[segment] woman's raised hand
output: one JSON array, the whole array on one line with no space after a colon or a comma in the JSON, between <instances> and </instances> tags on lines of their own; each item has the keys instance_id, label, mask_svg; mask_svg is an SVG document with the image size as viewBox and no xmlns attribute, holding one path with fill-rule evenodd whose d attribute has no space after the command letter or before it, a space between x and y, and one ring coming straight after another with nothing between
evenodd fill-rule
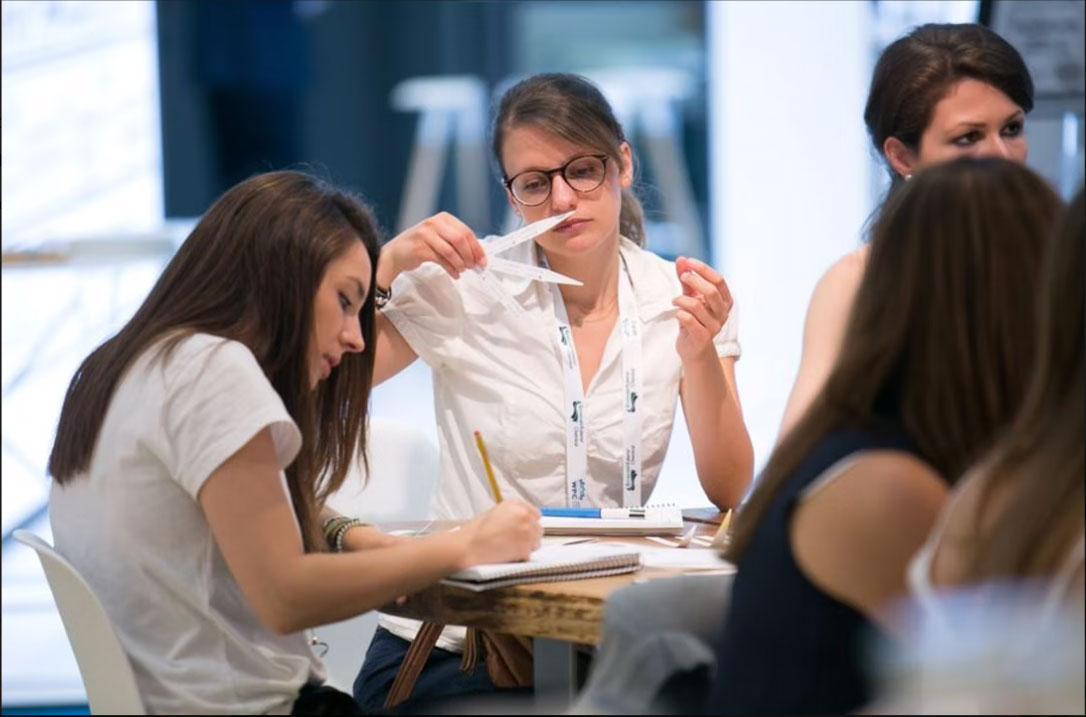
<instances>
[{"instance_id":1,"label":"woman's raised hand","mask_svg":"<svg viewBox=\"0 0 1086 717\"><path fill-rule=\"evenodd\" d=\"M446 212L441 212L422 221L393 238L381 249L377 280L378 285L387 288L400 272L413 270L425 262L437 263L456 280L464 270L486 265L486 254L481 243L470 228L456 217Z\"/></svg>"},{"instance_id":2,"label":"woman's raised hand","mask_svg":"<svg viewBox=\"0 0 1086 717\"><path fill-rule=\"evenodd\" d=\"M676 262L676 271L683 287L683 294L673 299L672 304L678 308L677 317L681 329L675 346L683 361L710 354L716 356L713 339L727 321L733 302L729 289L724 279L711 267L695 258L679 257Z\"/></svg>"}]
</instances>

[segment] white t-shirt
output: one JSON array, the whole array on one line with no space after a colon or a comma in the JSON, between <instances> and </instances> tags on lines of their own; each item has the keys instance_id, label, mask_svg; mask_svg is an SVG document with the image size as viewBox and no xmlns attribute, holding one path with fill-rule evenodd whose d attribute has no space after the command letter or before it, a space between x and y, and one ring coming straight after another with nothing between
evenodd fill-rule
<instances>
[{"instance_id":1,"label":"white t-shirt","mask_svg":"<svg viewBox=\"0 0 1086 717\"><path fill-rule=\"evenodd\" d=\"M955 508L966 494L962 489L947 502L926 541L914 555L907 566L906 581L909 593L926 624L927 629L953 639L956 629L951 609L955 602L947 598L956 592L974 589L979 595L984 584L938 587L931 581L934 558ZM1030 617L1036 629L1058 618L1075 586L1074 579L1081 571L1086 553L1086 536L1081 536L1072 546L1056 572L1049 577L1020 578L1020 587L1033 589ZM978 483L965 487L978 494ZM998 587L999 581L991 580Z\"/></svg>"},{"instance_id":2,"label":"white t-shirt","mask_svg":"<svg viewBox=\"0 0 1086 717\"><path fill-rule=\"evenodd\" d=\"M499 304L470 270L455 282L439 265L427 263L396 278L385 314L417 354L432 368L441 459L439 479L430 511L436 519L470 519L495 504L472 433L481 431L503 497L517 496L534 505L566 505L566 422L563 378L552 292L548 284L490 273L525 310L526 316L516 316ZM623 238L619 244L632 284L642 326L642 488L646 501L653 491L670 439L681 375L681 361L675 348L679 328L672 300L683 293L673 264ZM584 396L587 452L587 505L607 507L622 506L622 478L624 387L618 321L603 351L601 363ZM714 341L719 356L740 356L735 306ZM537 261L535 242L527 242L502 255L528 264ZM382 615L382 624L405 638L412 636L411 622L393 621ZM437 644L446 649L458 649L460 641L442 639Z\"/></svg>"},{"instance_id":3,"label":"white t-shirt","mask_svg":"<svg viewBox=\"0 0 1086 717\"><path fill-rule=\"evenodd\" d=\"M143 701L150 713L289 713L303 683L325 681L324 667L312 652L305 632L277 636L252 610L221 555L196 497L210 474L262 429L270 426L279 466L286 468L302 446L300 432L246 345L201 333L183 339L167 361L158 360L155 349L145 352L121 378L106 414L88 472L62 486L54 484L50 498L50 515L56 548L81 572L102 602L131 661ZM286 494L285 475L279 475Z\"/></svg>"},{"instance_id":4,"label":"white t-shirt","mask_svg":"<svg viewBox=\"0 0 1086 717\"><path fill-rule=\"evenodd\" d=\"M897 618L910 638L886 659L872 661L881 667L879 682L885 686L882 702L876 704L873 714L1083 714L1084 629L1081 603L1074 607L1075 577L1081 578L1085 547L1082 535L1072 546L1056 572L1049 576L988 578L977 583L938 587L932 583L932 563L957 499L963 495L960 491L951 499L929 537L911 561L906 574L910 600L901 602Z\"/></svg>"}]
</instances>

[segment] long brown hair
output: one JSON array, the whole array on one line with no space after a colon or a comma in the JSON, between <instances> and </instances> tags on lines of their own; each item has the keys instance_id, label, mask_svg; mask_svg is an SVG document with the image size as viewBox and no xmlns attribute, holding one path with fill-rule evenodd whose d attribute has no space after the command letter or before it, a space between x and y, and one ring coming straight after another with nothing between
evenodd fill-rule
<instances>
[{"instance_id":1,"label":"long brown hair","mask_svg":"<svg viewBox=\"0 0 1086 717\"><path fill-rule=\"evenodd\" d=\"M956 82L968 78L979 80L1000 90L1027 113L1032 109L1034 89L1029 71L1018 51L998 34L980 24L924 24L888 45L880 55L873 73L864 114L864 120L875 151L885 161L892 180L896 184L902 180L883 155L883 146L887 138L894 137L915 153L919 151L920 138L931 119L935 106Z\"/></svg>"},{"instance_id":2,"label":"long brown hair","mask_svg":"<svg viewBox=\"0 0 1086 717\"><path fill-rule=\"evenodd\" d=\"M85 359L70 382L47 469L59 484L66 484L88 470L102 424L118 382L132 363L162 338L163 361L182 338L199 331L247 344L302 433L302 449L285 473L307 550L322 549L319 513L327 496L342 484L352 459L364 453L364 430L373 369L373 350L344 354L340 366L314 391L310 386L307 351L312 331L314 297L327 266L358 240L365 246L375 271L379 246L377 225L368 209L356 198L301 172L281 171L252 176L224 193L201 219L164 270L146 299L126 325ZM373 275L360 318L362 334L368 348L374 345Z\"/></svg>"},{"instance_id":3,"label":"long brown hair","mask_svg":"<svg viewBox=\"0 0 1086 717\"><path fill-rule=\"evenodd\" d=\"M1074 541L1083 534L1086 469L1086 413L1086 298L1084 292L1086 201L1081 189L1071 204L1054 239L1042 273L1042 293L1038 306L1037 359L1025 400L1009 432L979 468L980 491L965 560L970 582L1007 575L1042 576L1056 572ZM995 501L993 495L1007 490L1010 502Z\"/></svg>"},{"instance_id":4,"label":"long brown hair","mask_svg":"<svg viewBox=\"0 0 1086 717\"><path fill-rule=\"evenodd\" d=\"M766 510L793 471L825 436L841 427L901 427L924 459L951 483L991 442L1010 420L1023 395L1033 357L1034 299L1044 247L1062 205L1056 193L1033 172L1008 160L964 158L923 170L890 197L874 228L870 258L849 317L841 352L821 394L773 452L750 499L739 513L729 551L730 560L738 560Z\"/></svg>"},{"instance_id":5,"label":"long brown hair","mask_svg":"<svg viewBox=\"0 0 1086 717\"><path fill-rule=\"evenodd\" d=\"M626 141L625 134L610 105L598 88L585 77L567 73L545 73L532 76L517 83L502 96L495 117L492 130L492 152L503 179L507 179L502 162L502 148L506 132L520 125L532 125L575 144L595 149L611 157L623 169L620 145ZM622 190L619 225L621 234L643 247L646 241L641 204L630 187Z\"/></svg>"}]
</instances>

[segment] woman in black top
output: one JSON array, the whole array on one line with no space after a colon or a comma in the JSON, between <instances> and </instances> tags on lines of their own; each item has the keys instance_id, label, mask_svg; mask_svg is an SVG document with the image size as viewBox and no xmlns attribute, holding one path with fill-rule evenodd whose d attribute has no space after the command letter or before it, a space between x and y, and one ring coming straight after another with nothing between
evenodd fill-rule
<instances>
[{"instance_id":1,"label":"woman in black top","mask_svg":"<svg viewBox=\"0 0 1086 717\"><path fill-rule=\"evenodd\" d=\"M738 516L728 556L740 566L717 649L718 664L707 707L711 713L840 713L854 710L870 699L861 644L871 623L893 636L892 601L905 593L906 562L925 539L953 481L1007 425L1021 399L1033 356L1034 297L1044 244L1062 204L1052 190L1032 171L1004 159L964 159L924 170L889 198L874 229L869 263L853 307L838 360L821 394L774 451L750 500Z\"/></svg>"}]
</instances>

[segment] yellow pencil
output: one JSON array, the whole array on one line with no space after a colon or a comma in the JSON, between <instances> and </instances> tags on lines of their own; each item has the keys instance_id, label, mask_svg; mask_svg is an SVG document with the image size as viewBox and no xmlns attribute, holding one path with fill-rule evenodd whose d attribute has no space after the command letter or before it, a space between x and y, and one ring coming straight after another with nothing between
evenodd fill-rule
<instances>
[{"instance_id":1,"label":"yellow pencil","mask_svg":"<svg viewBox=\"0 0 1086 717\"><path fill-rule=\"evenodd\" d=\"M715 534L710 547L721 549L726 545L728 537L728 532L732 518L734 513L734 509L729 509L723 519Z\"/></svg>"},{"instance_id":2,"label":"yellow pencil","mask_svg":"<svg viewBox=\"0 0 1086 717\"><path fill-rule=\"evenodd\" d=\"M482 458L486 473L496 501L500 503L502 500L502 496L494 475L492 467L480 432L476 430L474 434L479 452Z\"/></svg>"}]
</instances>

